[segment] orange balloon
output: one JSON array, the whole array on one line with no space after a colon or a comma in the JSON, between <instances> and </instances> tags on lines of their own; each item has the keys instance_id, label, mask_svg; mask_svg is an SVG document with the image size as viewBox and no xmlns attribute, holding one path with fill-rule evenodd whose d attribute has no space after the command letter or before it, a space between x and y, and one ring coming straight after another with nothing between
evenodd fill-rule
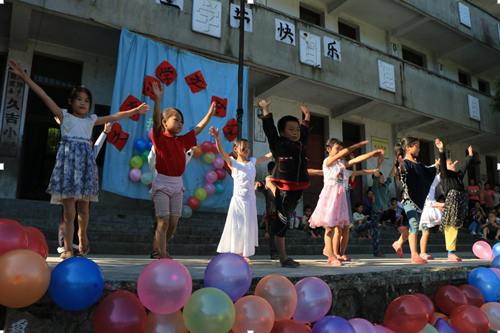
<instances>
[{"instance_id":1,"label":"orange balloon","mask_svg":"<svg viewBox=\"0 0 500 333\"><path fill-rule=\"evenodd\" d=\"M294 286L286 277L279 275L268 275L261 280L257 285L254 294L263 298L272 306L276 321L278 321L291 318L295 311L297 304L297 293Z\"/></svg>"},{"instance_id":2,"label":"orange balloon","mask_svg":"<svg viewBox=\"0 0 500 333\"><path fill-rule=\"evenodd\" d=\"M235 333L248 333L248 331L253 331L261 333L270 333L273 328L275 319L273 309L267 301L261 297L257 296L247 296L240 298L234 305L236 318L231 330Z\"/></svg>"},{"instance_id":3,"label":"orange balloon","mask_svg":"<svg viewBox=\"0 0 500 333\"><path fill-rule=\"evenodd\" d=\"M50 283L51 273L48 265L45 260L38 254L30 250L22 249L12 251L0 256L0 304L12 308L20 308L28 306L38 301L46 292Z\"/></svg>"},{"instance_id":4,"label":"orange balloon","mask_svg":"<svg viewBox=\"0 0 500 333\"><path fill-rule=\"evenodd\" d=\"M203 151L202 152L202 147L199 145L195 147L193 152L193 156L195 157L199 157L201 155Z\"/></svg>"},{"instance_id":5,"label":"orange balloon","mask_svg":"<svg viewBox=\"0 0 500 333\"><path fill-rule=\"evenodd\" d=\"M282 320L276 322L271 333L307 333L311 332L311 328L299 322L292 320Z\"/></svg>"},{"instance_id":6,"label":"orange balloon","mask_svg":"<svg viewBox=\"0 0 500 333\"><path fill-rule=\"evenodd\" d=\"M448 317L444 314L443 313L435 312L431 321L429 321L430 324L434 326L435 322L440 318L445 319L443 320L448 321L449 317Z\"/></svg>"},{"instance_id":7,"label":"orange balloon","mask_svg":"<svg viewBox=\"0 0 500 333\"><path fill-rule=\"evenodd\" d=\"M189 333L184 323L183 316L181 309L173 313L162 315L150 312L147 318L147 323L145 333Z\"/></svg>"}]
</instances>

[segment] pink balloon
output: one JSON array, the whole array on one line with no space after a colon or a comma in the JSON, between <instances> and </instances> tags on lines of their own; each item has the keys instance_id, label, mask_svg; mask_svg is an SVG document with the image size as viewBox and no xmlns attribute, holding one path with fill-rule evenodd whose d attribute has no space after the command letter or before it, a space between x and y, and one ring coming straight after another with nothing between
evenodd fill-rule
<instances>
[{"instance_id":1,"label":"pink balloon","mask_svg":"<svg viewBox=\"0 0 500 333\"><path fill-rule=\"evenodd\" d=\"M491 247L487 242L483 241L479 241L474 244L472 249L474 254L480 259L490 260L494 259Z\"/></svg>"},{"instance_id":2,"label":"pink balloon","mask_svg":"<svg viewBox=\"0 0 500 333\"><path fill-rule=\"evenodd\" d=\"M205 191L206 191L207 195L213 195L215 193L216 189L215 185L212 183L206 183L204 187Z\"/></svg>"},{"instance_id":3,"label":"pink balloon","mask_svg":"<svg viewBox=\"0 0 500 333\"><path fill-rule=\"evenodd\" d=\"M302 323L314 322L324 317L330 309L332 304L332 293L330 287L322 280L316 277L307 277L296 283L295 287L297 294L297 306L293 315L293 319Z\"/></svg>"},{"instance_id":4,"label":"pink balloon","mask_svg":"<svg viewBox=\"0 0 500 333\"><path fill-rule=\"evenodd\" d=\"M354 329L356 333L377 333L377 331L374 326L373 324L366 320L361 318L354 318L349 320L349 322Z\"/></svg>"},{"instance_id":5,"label":"pink balloon","mask_svg":"<svg viewBox=\"0 0 500 333\"><path fill-rule=\"evenodd\" d=\"M219 169L223 168L224 164L224 159L219 157L214 160L213 164L215 168Z\"/></svg>"},{"instance_id":6,"label":"pink balloon","mask_svg":"<svg viewBox=\"0 0 500 333\"><path fill-rule=\"evenodd\" d=\"M143 305L151 311L158 314L169 314L180 310L187 302L191 296L192 288L192 279L190 274L186 267L174 260L170 259L162 259L149 264L141 273L138 280L137 289L139 298Z\"/></svg>"},{"instance_id":7,"label":"pink balloon","mask_svg":"<svg viewBox=\"0 0 500 333\"><path fill-rule=\"evenodd\" d=\"M139 181L141 178L142 174L141 170L137 168L134 168L130 170L129 175L130 179L135 182Z\"/></svg>"},{"instance_id":8,"label":"pink balloon","mask_svg":"<svg viewBox=\"0 0 500 333\"><path fill-rule=\"evenodd\" d=\"M216 172L214 171L211 171L207 172L206 176L206 180L210 183L213 183L218 180L217 179L218 177Z\"/></svg>"}]
</instances>

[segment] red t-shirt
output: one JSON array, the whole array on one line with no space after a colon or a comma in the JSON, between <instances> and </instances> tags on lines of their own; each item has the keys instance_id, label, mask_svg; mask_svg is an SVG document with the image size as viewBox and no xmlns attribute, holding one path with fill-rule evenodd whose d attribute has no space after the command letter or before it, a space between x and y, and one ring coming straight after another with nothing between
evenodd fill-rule
<instances>
[{"instance_id":1,"label":"red t-shirt","mask_svg":"<svg viewBox=\"0 0 500 333\"><path fill-rule=\"evenodd\" d=\"M152 139L157 157L156 160L156 169L159 174L174 177L182 176L185 170L186 163L186 159L185 155L188 150L197 145L194 129L181 136L172 136L166 133L160 132L160 134L156 136L154 129L153 132Z\"/></svg>"},{"instance_id":2,"label":"red t-shirt","mask_svg":"<svg viewBox=\"0 0 500 333\"><path fill-rule=\"evenodd\" d=\"M495 193L494 191L490 189L491 190L484 191L485 206L488 208L492 208L494 207L494 203Z\"/></svg>"},{"instance_id":3,"label":"red t-shirt","mask_svg":"<svg viewBox=\"0 0 500 333\"><path fill-rule=\"evenodd\" d=\"M478 186L467 186L467 191L473 192L471 193L474 194L469 196L469 200L474 200L479 201L479 191Z\"/></svg>"}]
</instances>

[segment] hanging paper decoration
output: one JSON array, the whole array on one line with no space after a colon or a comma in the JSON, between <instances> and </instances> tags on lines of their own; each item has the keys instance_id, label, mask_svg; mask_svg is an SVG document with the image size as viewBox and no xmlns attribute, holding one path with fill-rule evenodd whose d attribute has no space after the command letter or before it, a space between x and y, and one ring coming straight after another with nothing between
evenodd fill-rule
<instances>
[{"instance_id":1,"label":"hanging paper decoration","mask_svg":"<svg viewBox=\"0 0 500 333\"><path fill-rule=\"evenodd\" d=\"M203 76L201 71L198 71L194 73L185 77L186 82L188 85L192 93L195 94L205 89L208 85L205 80Z\"/></svg>"},{"instance_id":2,"label":"hanging paper decoration","mask_svg":"<svg viewBox=\"0 0 500 333\"><path fill-rule=\"evenodd\" d=\"M127 111L137 107L142 103L141 101L132 95L129 95L122 104L119 109L120 112ZM129 118L137 122L140 118L140 114L137 114Z\"/></svg>"},{"instance_id":3,"label":"hanging paper decoration","mask_svg":"<svg viewBox=\"0 0 500 333\"><path fill-rule=\"evenodd\" d=\"M165 60L157 67L155 73L156 77L160 80L168 87L169 85L173 83L177 76L177 72L175 68L168 62Z\"/></svg>"},{"instance_id":4,"label":"hanging paper decoration","mask_svg":"<svg viewBox=\"0 0 500 333\"><path fill-rule=\"evenodd\" d=\"M161 82L157 79L151 76L147 75L144 81L143 90L142 89L142 94L148 96L152 99L155 100L155 97L153 92L152 83L155 82L159 85L157 86L161 86Z\"/></svg>"},{"instance_id":5,"label":"hanging paper decoration","mask_svg":"<svg viewBox=\"0 0 500 333\"><path fill-rule=\"evenodd\" d=\"M236 140L238 127L237 120L234 118L232 118L232 119L228 121L228 123L224 126L223 131L227 137L230 143L231 142L232 142L235 138Z\"/></svg>"},{"instance_id":6,"label":"hanging paper decoration","mask_svg":"<svg viewBox=\"0 0 500 333\"><path fill-rule=\"evenodd\" d=\"M117 122L115 122L112 126L110 133L107 136L107 141L113 145L121 152L123 148L127 142L130 135L130 134L126 133L122 130L122 126Z\"/></svg>"},{"instance_id":7,"label":"hanging paper decoration","mask_svg":"<svg viewBox=\"0 0 500 333\"><path fill-rule=\"evenodd\" d=\"M221 117L225 117L227 113L227 102L228 102L227 98L225 98L223 99L216 96L212 96L212 101L211 99L212 104L214 101L216 104L215 116Z\"/></svg>"}]
</instances>

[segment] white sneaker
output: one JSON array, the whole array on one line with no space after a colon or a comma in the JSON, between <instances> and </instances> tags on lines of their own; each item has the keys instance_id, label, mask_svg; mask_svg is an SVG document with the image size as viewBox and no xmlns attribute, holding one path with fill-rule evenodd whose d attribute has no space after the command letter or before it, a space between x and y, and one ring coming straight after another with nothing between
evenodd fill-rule
<instances>
[{"instance_id":1,"label":"white sneaker","mask_svg":"<svg viewBox=\"0 0 500 333\"><path fill-rule=\"evenodd\" d=\"M473 235L476 235L476 232L475 231L471 231L472 236Z\"/></svg>"},{"instance_id":2,"label":"white sneaker","mask_svg":"<svg viewBox=\"0 0 500 333\"><path fill-rule=\"evenodd\" d=\"M477 234L481 237L482 237L485 235L481 232L480 232Z\"/></svg>"}]
</instances>

